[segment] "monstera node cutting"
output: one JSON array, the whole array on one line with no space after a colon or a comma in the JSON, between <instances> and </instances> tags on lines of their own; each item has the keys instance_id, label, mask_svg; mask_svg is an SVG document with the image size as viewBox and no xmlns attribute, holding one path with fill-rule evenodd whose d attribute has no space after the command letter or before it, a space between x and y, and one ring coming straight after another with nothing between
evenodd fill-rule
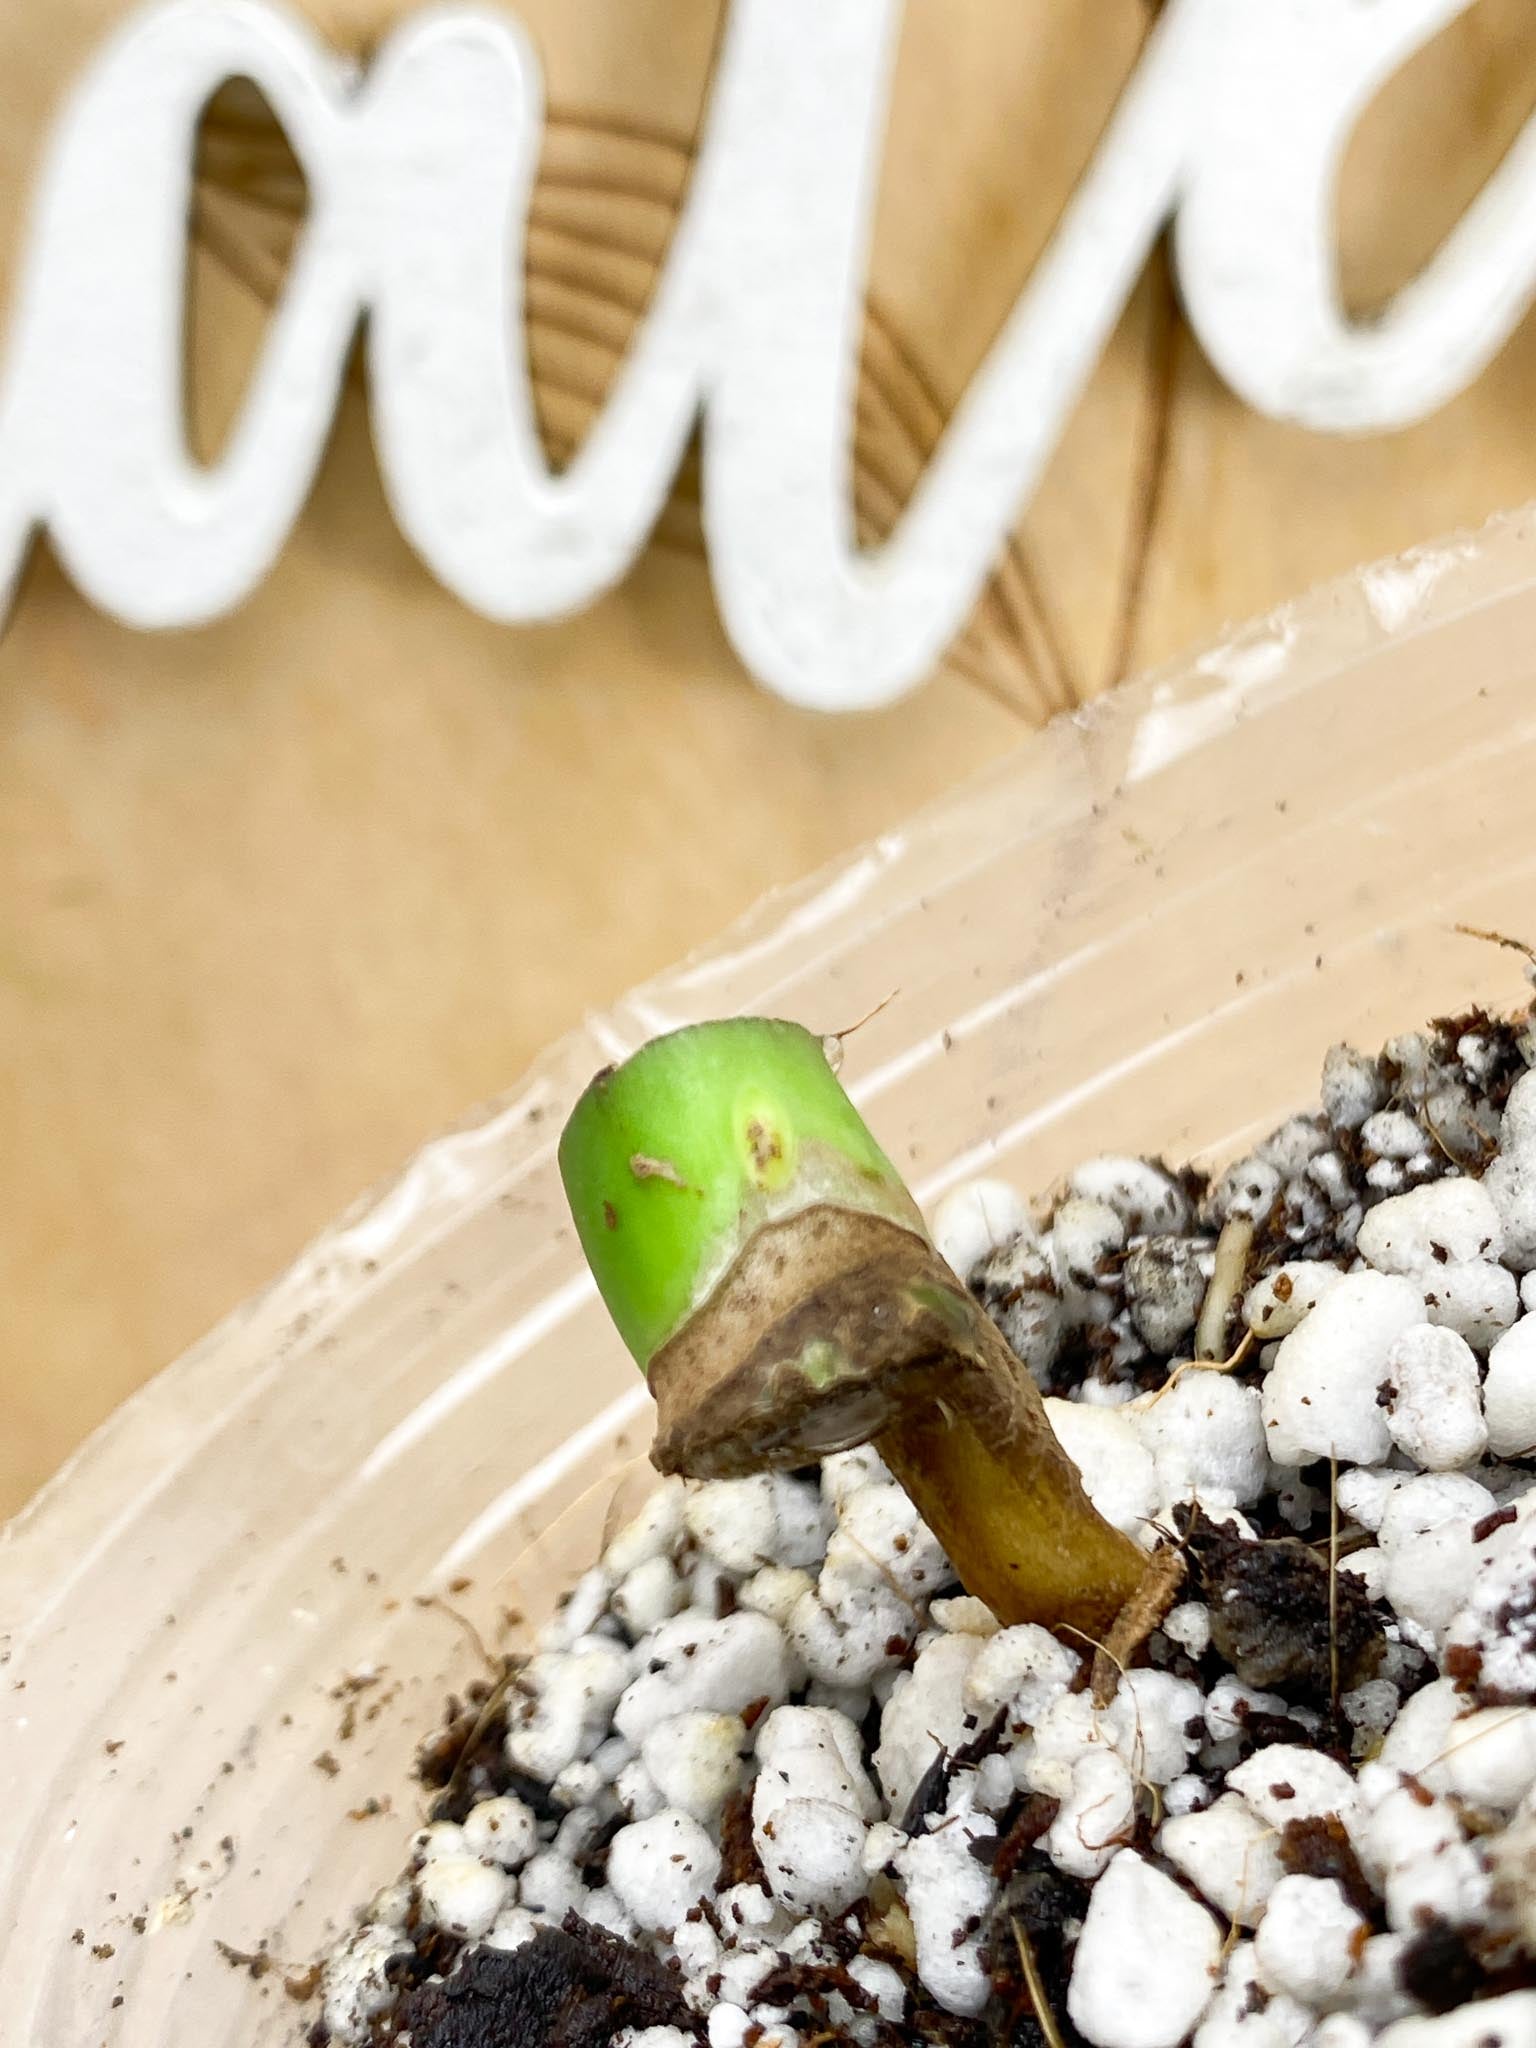
<instances>
[{"instance_id":1,"label":"monstera node cutting","mask_svg":"<svg viewBox=\"0 0 1536 2048\"><path fill-rule=\"evenodd\" d=\"M822 1039L792 1022L746 1017L693 1025L658 1038L591 1081L560 1140L560 1170L582 1245L613 1322L649 1380L659 1415L653 1459L662 1471L708 1478L803 1466L833 1452L871 1441L947 1550L964 1584L1006 1623L1030 1621L1101 1635L1137 1588L1146 1559L1136 1545L1099 1516L1049 1425L1038 1389L1003 1337L934 1247L914 1200L840 1084Z\"/></svg>"}]
</instances>

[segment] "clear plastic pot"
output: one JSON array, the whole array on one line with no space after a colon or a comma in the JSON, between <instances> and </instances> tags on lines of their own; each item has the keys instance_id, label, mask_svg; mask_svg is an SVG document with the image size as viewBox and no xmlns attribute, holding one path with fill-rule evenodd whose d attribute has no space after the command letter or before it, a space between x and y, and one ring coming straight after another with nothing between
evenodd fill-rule
<instances>
[{"instance_id":1,"label":"clear plastic pot","mask_svg":"<svg viewBox=\"0 0 1536 2048\"><path fill-rule=\"evenodd\" d=\"M1536 789L1536 521L1523 517L1343 581L1053 729L899 832L763 907L717 946L556 1046L509 1098L422 1151L394 1184L360 1204L275 1284L127 1405L7 1532L0 1560L0 2038L41 2048L244 2048L297 2038L305 2019L282 1985L397 1865L416 1804L408 1765L447 1694L483 1669L474 1633L496 1645L507 1607L536 1619L595 1553L604 1524L645 1486L648 1398L595 1300L562 1209L553 1152L564 1110L594 1068L673 1024L738 1009L784 1013L824 1030L854 1025L845 1072L877 1132L926 1203L975 1172L1002 1173L1032 1192L1096 1148L1220 1156L1312 1095L1323 1048L1343 1035L1368 1044L1469 998L1512 1003L1524 987L1518 955L1456 934L1458 920L1536 938L1531 790ZM269 1971L233 1962L218 1944L275 1959Z\"/></svg>"}]
</instances>

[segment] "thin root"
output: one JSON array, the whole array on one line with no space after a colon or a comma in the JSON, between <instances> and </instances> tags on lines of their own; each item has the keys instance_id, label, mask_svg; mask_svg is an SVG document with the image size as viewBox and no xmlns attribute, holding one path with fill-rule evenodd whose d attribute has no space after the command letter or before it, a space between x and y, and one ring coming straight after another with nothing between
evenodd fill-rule
<instances>
[{"instance_id":1,"label":"thin root","mask_svg":"<svg viewBox=\"0 0 1536 2048\"><path fill-rule=\"evenodd\" d=\"M1338 1567L1339 1563L1339 1521L1337 1491L1337 1456L1330 1456L1329 1590L1328 1603L1330 1702L1334 1715L1338 1715L1340 1692L1340 1661L1337 1628Z\"/></svg>"},{"instance_id":2,"label":"thin root","mask_svg":"<svg viewBox=\"0 0 1536 2048\"><path fill-rule=\"evenodd\" d=\"M1222 1359L1195 1358L1181 1361L1161 1386L1155 1389L1146 1401L1146 1407L1151 1408L1188 1373L1195 1372L1227 1373L1234 1370L1244 1363L1257 1343L1256 1334L1249 1328L1229 1357Z\"/></svg>"},{"instance_id":3,"label":"thin root","mask_svg":"<svg viewBox=\"0 0 1536 2048\"><path fill-rule=\"evenodd\" d=\"M1048 2048L1066 2048L1059 2023L1048 2001L1033 1944L1027 1931L1016 1917L1010 1916L1010 1923L1014 1936L1022 1972L1040 2030Z\"/></svg>"},{"instance_id":4,"label":"thin root","mask_svg":"<svg viewBox=\"0 0 1536 2048\"><path fill-rule=\"evenodd\" d=\"M824 1033L822 1037L823 1052L834 1072L840 1068L844 1041L866 1026L896 999L901 990L898 985L868 1011L851 1025Z\"/></svg>"},{"instance_id":5,"label":"thin root","mask_svg":"<svg viewBox=\"0 0 1536 2048\"><path fill-rule=\"evenodd\" d=\"M1180 1549L1168 1545L1151 1554L1135 1592L1120 1610L1103 1643L1096 1647L1091 1682L1094 1705L1102 1709L1112 1701L1120 1677L1171 1609L1186 1576L1186 1560Z\"/></svg>"},{"instance_id":6,"label":"thin root","mask_svg":"<svg viewBox=\"0 0 1536 2048\"><path fill-rule=\"evenodd\" d=\"M1196 1331L1195 1356L1197 1361L1216 1360L1222 1355L1228 1318L1233 1304L1242 1290L1255 1234L1254 1220L1246 1215L1232 1215L1223 1225L1216 1244L1214 1268L1200 1313Z\"/></svg>"},{"instance_id":7,"label":"thin root","mask_svg":"<svg viewBox=\"0 0 1536 2048\"><path fill-rule=\"evenodd\" d=\"M1481 928L1458 921L1453 927L1454 931L1462 935L1514 951L1524 956L1536 968L1536 948L1526 941L1506 935L1495 930Z\"/></svg>"},{"instance_id":8,"label":"thin root","mask_svg":"<svg viewBox=\"0 0 1536 2048\"><path fill-rule=\"evenodd\" d=\"M1305 1547L1319 1553L1326 1552L1341 1563L1357 1551L1377 1546L1377 1534L1371 1531L1358 1528L1346 1532L1340 1532L1336 1539L1331 1531L1329 1535L1308 1542Z\"/></svg>"},{"instance_id":9,"label":"thin root","mask_svg":"<svg viewBox=\"0 0 1536 2048\"><path fill-rule=\"evenodd\" d=\"M440 1797L446 1803L460 1789L464 1771L496 1713L500 1710L512 1685L518 1667L509 1660L504 1663L500 1676L487 1694L468 1738L460 1752L459 1758Z\"/></svg>"},{"instance_id":10,"label":"thin root","mask_svg":"<svg viewBox=\"0 0 1536 2048\"><path fill-rule=\"evenodd\" d=\"M1279 1831L1271 1827L1248 1844L1243 1854L1241 1885L1242 1896L1246 1898L1248 1894L1252 1859L1264 1850L1271 1841L1278 1839ZM1229 1958L1241 1939L1243 1931L1238 1908L1233 1911L1222 1945L1221 1954L1223 1961Z\"/></svg>"},{"instance_id":11,"label":"thin root","mask_svg":"<svg viewBox=\"0 0 1536 2048\"><path fill-rule=\"evenodd\" d=\"M1090 1681L1092 1686L1095 1709L1101 1711L1113 1698L1115 1684L1108 1684L1102 1699L1099 1695L1100 1672L1113 1673L1117 1679L1126 1676L1126 1667L1107 1641L1102 1642L1070 1624L1062 1624L1060 1632L1078 1638L1095 1652ZM1136 1719L1136 1746L1128 1765L1136 1785L1148 1795L1154 1829L1161 1825L1164 1810L1161 1789L1144 1772L1141 1765L1145 1755L1145 1743L1139 1703L1132 1701ZM1140 1595L1139 1591L1126 1606L1134 1606Z\"/></svg>"},{"instance_id":12,"label":"thin root","mask_svg":"<svg viewBox=\"0 0 1536 2048\"><path fill-rule=\"evenodd\" d=\"M498 1676L504 1672L505 1660L491 1652L475 1624L439 1595L415 1595L412 1602L418 1609L439 1611L449 1618L464 1634L489 1672Z\"/></svg>"}]
</instances>

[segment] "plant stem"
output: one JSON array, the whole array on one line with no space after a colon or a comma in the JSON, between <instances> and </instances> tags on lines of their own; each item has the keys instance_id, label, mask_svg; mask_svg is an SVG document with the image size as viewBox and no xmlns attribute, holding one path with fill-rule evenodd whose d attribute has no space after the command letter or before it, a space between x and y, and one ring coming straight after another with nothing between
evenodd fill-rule
<instances>
[{"instance_id":1,"label":"plant stem","mask_svg":"<svg viewBox=\"0 0 1536 2048\"><path fill-rule=\"evenodd\" d=\"M876 1438L878 1451L944 1546L966 1588L984 1601L1005 1625L1026 1621L1073 1628L1096 1640L1104 1635L1141 1583L1147 1560L1132 1542L1100 1517L1087 1501L1078 1474L1049 1429L1042 1408L1037 1425L1024 1417L1010 1446L997 1446L964 1415L907 1418Z\"/></svg>"}]
</instances>

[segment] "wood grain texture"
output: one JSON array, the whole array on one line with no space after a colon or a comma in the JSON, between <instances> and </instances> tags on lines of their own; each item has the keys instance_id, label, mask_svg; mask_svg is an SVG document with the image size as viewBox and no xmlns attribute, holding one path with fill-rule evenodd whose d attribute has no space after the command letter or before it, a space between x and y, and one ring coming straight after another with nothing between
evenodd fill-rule
<instances>
[{"instance_id":1,"label":"wood grain texture","mask_svg":"<svg viewBox=\"0 0 1536 2048\"><path fill-rule=\"evenodd\" d=\"M435 587L394 532L381 498L355 376L312 502L278 573L239 616L198 633L139 638L89 614L40 552L0 654L0 1341L7 1364L0 1509L16 1504L105 1409L280 1266L321 1222L430 1133L509 1081L542 1040L710 933L759 894L889 824L1055 711L1363 557L1411 543L1536 494L1536 328L1528 322L1477 387L1418 430L1374 441L1325 441L1253 417L1217 384L1181 319L1161 255L1143 280L967 631L932 684L894 710L835 724L772 702L739 674L709 610L691 459L642 568L603 606L562 627L513 632L477 621ZM1153 11L1140 1L995 0L908 9L874 244L853 467L859 530L873 541L891 529L954 405L1046 241L1141 46ZM529 237L527 343L542 433L557 463L580 445L643 311L687 177L719 24L715 0L523 0L546 67L551 116ZM1424 260L1536 100L1528 0L1482 0L1361 122L1341 192L1342 278L1352 304L1367 310ZM303 209L302 178L251 96L229 92L203 137L189 310L189 389L196 446L213 453L235 411ZM60 0L0 17L0 292L9 291L22 198L51 104L123 0ZM342 46L365 54L403 7L370 0L310 0L308 14Z\"/></svg>"}]
</instances>

